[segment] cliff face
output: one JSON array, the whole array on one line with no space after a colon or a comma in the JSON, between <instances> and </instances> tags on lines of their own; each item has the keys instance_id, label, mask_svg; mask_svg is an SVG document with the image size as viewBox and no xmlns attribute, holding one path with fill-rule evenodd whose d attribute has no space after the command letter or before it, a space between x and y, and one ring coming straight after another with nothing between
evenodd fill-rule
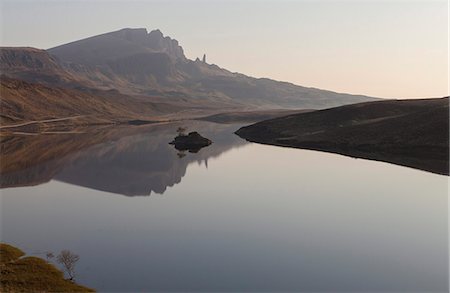
<instances>
[{"instance_id":1,"label":"cliff face","mask_svg":"<svg viewBox=\"0 0 450 293\"><path fill-rule=\"evenodd\" d=\"M180 59L181 60L185 60L186 58L183 51L182 47L179 45L177 40L172 39L167 36L165 38L160 30L152 30L147 36L145 44L150 48L151 48L158 52L164 52L170 57L176 60Z\"/></svg>"}]
</instances>

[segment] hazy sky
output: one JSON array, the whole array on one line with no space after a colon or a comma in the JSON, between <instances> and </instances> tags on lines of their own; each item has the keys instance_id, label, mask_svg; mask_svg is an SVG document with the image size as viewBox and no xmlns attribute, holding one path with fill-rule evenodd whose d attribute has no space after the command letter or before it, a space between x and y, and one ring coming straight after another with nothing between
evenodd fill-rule
<instances>
[{"instance_id":1,"label":"hazy sky","mask_svg":"<svg viewBox=\"0 0 450 293\"><path fill-rule=\"evenodd\" d=\"M301 85L349 93L365 94L380 97L435 97L448 95L448 1L363 1L295 1L219 0L197 1L184 0L170 1L42 1L1 0L1 46L31 46L44 49L79 39L127 27L154 29L159 28L165 34L177 39L183 47L188 58L194 59L206 52L208 61L228 69L257 77L266 77L295 83Z\"/></svg>"}]
</instances>

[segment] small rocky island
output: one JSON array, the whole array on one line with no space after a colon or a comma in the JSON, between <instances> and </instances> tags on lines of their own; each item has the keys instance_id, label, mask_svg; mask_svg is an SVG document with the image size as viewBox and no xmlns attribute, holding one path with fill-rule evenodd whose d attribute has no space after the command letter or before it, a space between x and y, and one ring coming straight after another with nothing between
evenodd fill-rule
<instances>
[{"instance_id":1,"label":"small rocky island","mask_svg":"<svg viewBox=\"0 0 450 293\"><path fill-rule=\"evenodd\" d=\"M175 148L180 151L186 151L186 150L192 153L196 153L197 152L202 148L208 146L212 143L212 141L202 136L197 132L191 132L187 135L180 133L172 142L168 143L174 145Z\"/></svg>"}]
</instances>

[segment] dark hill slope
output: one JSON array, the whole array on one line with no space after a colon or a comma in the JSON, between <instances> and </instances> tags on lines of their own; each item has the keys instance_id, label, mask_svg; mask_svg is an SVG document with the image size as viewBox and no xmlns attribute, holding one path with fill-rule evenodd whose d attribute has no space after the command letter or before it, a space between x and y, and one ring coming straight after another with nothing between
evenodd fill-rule
<instances>
[{"instance_id":1,"label":"dark hill slope","mask_svg":"<svg viewBox=\"0 0 450 293\"><path fill-rule=\"evenodd\" d=\"M267 144L325 151L363 158L389 162L441 174L449 174L449 97L437 99L401 100L391 100L356 104L312 112L292 115L261 122L240 129L235 133L249 141Z\"/></svg>"}]
</instances>

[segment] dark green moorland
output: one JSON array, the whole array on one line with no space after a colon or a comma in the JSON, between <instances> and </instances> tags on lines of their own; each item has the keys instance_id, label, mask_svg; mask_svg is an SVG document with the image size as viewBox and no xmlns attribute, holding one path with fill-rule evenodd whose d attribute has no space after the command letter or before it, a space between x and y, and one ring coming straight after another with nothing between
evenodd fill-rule
<instances>
[{"instance_id":1,"label":"dark green moorland","mask_svg":"<svg viewBox=\"0 0 450 293\"><path fill-rule=\"evenodd\" d=\"M312 112L296 114L264 121L249 126L243 127L235 133L248 141L266 144L330 152L360 158L382 161L419 169L439 174L449 175L449 97L433 99L390 100L354 104Z\"/></svg>"}]
</instances>

